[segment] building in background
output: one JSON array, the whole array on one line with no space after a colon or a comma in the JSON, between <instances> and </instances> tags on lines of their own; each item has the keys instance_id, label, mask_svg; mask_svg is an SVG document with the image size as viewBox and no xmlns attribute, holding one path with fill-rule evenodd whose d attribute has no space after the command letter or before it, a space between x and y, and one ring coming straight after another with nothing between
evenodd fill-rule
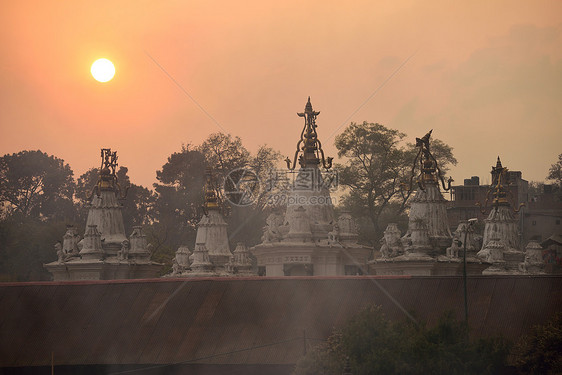
<instances>
[{"instance_id":1,"label":"building in background","mask_svg":"<svg viewBox=\"0 0 562 375\"><path fill-rule=\"evenodd\" d=\"M491 185L481 185L480 180L478 176L473 176L469 179L464 179L464 185L451 186L451 201L449 202L447 210L449 225L452 228L456 227L459 222L468 220L472 218L483 220L487 217L488 212L482 213L477 204L482 203L492 198L488 194ZM529 185L528 181L524 180L520 171L508 171L509 187L509 194L515 205L518 206L522 203L526 203L529 199Z\"/></svg>"},{"instance_id":2,"label":"building in background","mask_svg":"<svg viewBox=\"0 0 562 375\"><path fill-rule=\"evenodd\" d=\"M527 242L531 240L535 240L542 242L546 240L553 235L562 235L562 205L561 194L557 185L543 185L541 190L538 194L531 196L525 207L521 210L523 241Z\"/></svg>"}]
</instances>

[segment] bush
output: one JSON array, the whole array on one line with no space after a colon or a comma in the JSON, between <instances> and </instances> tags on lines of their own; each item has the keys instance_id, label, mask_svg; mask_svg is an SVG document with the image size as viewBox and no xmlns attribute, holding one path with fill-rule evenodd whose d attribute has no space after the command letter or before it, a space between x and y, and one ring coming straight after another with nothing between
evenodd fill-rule
<instances>
[{"instance_id":1,"label":"bush","mask_svg":"<svg viewBox=\"0 0 562 375\"><path fill-rule=\"evenodd\" d=\"M400 322L390 322L384 315L379 307L370 306L353 318L342 328L334 332L324 344L316 348L298 362L295 371L295 375L338 375L342 374L347 359L353 375L375 374L496 374L504 368L509 348L507 342L500 338L492 338L469 341L465 324L454 319L452 314L445 314L433 328L423 323L410 321Z\"/></svg>"}]
</instances>

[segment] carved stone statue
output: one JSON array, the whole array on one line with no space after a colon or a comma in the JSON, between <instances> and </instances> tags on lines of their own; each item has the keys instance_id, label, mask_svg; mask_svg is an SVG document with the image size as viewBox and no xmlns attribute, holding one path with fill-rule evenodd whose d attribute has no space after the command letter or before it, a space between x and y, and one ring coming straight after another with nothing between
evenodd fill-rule
<instances>
[{"instance_id":1,"label":"carved stone statue","mask_svg":"<svg viewBox=\"0 0 562 375\"><path fill-rule=\"evenodd\" d=\"M123 240L121 244L121 248L117 253L118 260L127 260L129 257L130 244L129 240Z\"/></svg>"},{"instance_id":2,"label":"carved stone statue","mask_svg":"<svg viewBox=\"0 0 562 375\"><path fill-rule=\"evenodd\" d=\"M57 241L55 245L54 246L58 259L59 264L64 262L64 253L62 249L62 245L60 241Z\"/></svg>"},{"instance_id":3,"label":"carved stone statue","mask_svg":"<svg viewBox=\"0 0 562 375\"><path fill-rule=\"evenodd\" d=\"M464 241L464 232L466 228L466 222L460 222L456 230L453 234L453 238L452 241L451 246L446 249L446 253L447 257L452 258L459 258L459 251L462 250L461 247L462 241Z\"/></svg>"},{"instance_id":4,"label":"carved stone statue","mask_svg":"<svg viewBox=\"0 0 562 375\"><path fill-rule=\"evenodd\" d=\"M179 266L177 261L175 257L173 260L172 269L172 275L175 276L179 274L181 274L180 266Z\"/></svg>"},{"instance_id":5,"label":"carved stone statue","mask_svg":"<svg viewBox=\"0 0 562 375\"><path fill-rule=\"evenodd\" d=\"M80 237L77 232L76 228L72 225L67 225L67 230L63 237L62 249L65 256L75 256L79 254L78 244Z\"/></svg>"},{"instance_id":6,"label":"carved stone statue","mask_svg":"<svg viewBox=\"0 0 562 375\"><path fill-rule=\"evenodd\" d=\"M385 229L383 238L381 240L381 245L380 252L383 259L391 258L403 254L403 248L402 244L400 240L401 233L398 228L396 223L389 223L386 229Z\"/></svg>"},{"instance_id":7,"label":"carved stone statue","mask_svg":"<svg viewBox=\"0 0 562 375\"><path fill-rule=\"evenodd\" d=\"M484 256L484 260L490 263L495 263L504 262L503 254L505 250L505 246L501 240L496 236L488 242L484 249L478 253Z\"/></svg>"},{"instance_id":8,"label":"carved stone statue","mask_svg":"<svg viewBox=\"0 0 562 375\"><path fill-rule=\"evenodd\" d=\"M333 226L333 230L328 233L328 241L330 244L334 244L339 243L340 228L339 227L338 223L334 223Z\"/></svg>"},{"instance_id":9,"label":"carved stone statue","mask_svg":"<svg viewBox=\"0 0 562 375\"><path fill-rule=\"evenodd\" d=\"M191 253L188 247L184 245L181 246L176 250L174 261L176 261L181 271L188 269L190 265L190 259Z\"/></svg>"},{"instance_id":10,"label":"carved stone statue","mask_svg":"<svg viewBox=\"0 0 562 375\"><path fill-rule=\"evenodd\" d=\"M531 240L526 247L525 258L523 263L520 263L518 267L521 272L533 274L545 274L544 269L546 265L545 261L543 259L543 249L539 243L535 240Z\"/></svg>"},{"instance_id":11,"label":"carved stone statue","mask_svg":"<svg viewBox=\"0 0 562 375\"><path fill-rule=\"evenodd\" d=\"M282 239L282 235L280 229L283 224L283 217L276 212L270 214L266 220L267 225L264 228L264 232L262 238L262 242L270 242L279 241Z\"/></svg>"}]
</instances>

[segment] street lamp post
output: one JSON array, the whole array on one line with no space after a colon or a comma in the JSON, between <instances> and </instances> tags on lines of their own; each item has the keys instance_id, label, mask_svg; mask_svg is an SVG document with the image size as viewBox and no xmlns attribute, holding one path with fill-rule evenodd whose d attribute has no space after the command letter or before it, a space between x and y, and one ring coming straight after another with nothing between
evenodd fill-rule
<instances>
[{"instance_id":1,"label":"street lamp post","mask_svg":"<svg viewBox=\"0 0 562 375\"><path fill-rule=\"evenodd\" d=\"M473 230L472 229L473 224L477 222L477 218L472 218L474 219L469 219L466 228L464 236L463 247L463 271L464 293L464 297L465 319L465 323L468 329L468 308L467 285L467 261L466 257L467 237L469 230Z\"/></svg>"}]
</instances>

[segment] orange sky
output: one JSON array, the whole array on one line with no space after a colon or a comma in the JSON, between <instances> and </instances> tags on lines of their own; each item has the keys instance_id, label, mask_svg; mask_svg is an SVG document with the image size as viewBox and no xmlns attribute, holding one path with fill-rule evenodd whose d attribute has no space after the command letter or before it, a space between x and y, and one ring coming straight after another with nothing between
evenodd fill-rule
<instances>
[{"instance_id":1,"label":"orange sky","mask_svg":"<svg viewBox=\"0 0 562 375\"><path fill-rule=\"evenodd\" d=\"M108 146L118 151L121 165L127 165L133 182L150 187L155 180L155 173L183 143L200 144L210 133L221 131L239 136L252 152L265 143L290 156L303 126L298 116L310 94L314 108L320 111L318 132L328 154L335 156L333 138L351 121L377 122L404 131L411 140L433 128L434 136L453 146L459 165L451 171L457 183L472 175L479 175L485 183L498 153L508 168L523 171L523 178L542 181L562 150L562 1L477 1L467 2L435 1L285 1L281 2L183 1L154 2L150 1L36 1L2 2L0 9L0 154L36 148L66 160L77 175L99 163L99 148ZM89 73L91 63L102 56L113 61L117 70L115 78L105 85L94 80ZM217 122L218 126L171 81L151 57L159 63ZM349 116L411 55L411 59L348 121Z\"/></svg>"}]
</instances>

